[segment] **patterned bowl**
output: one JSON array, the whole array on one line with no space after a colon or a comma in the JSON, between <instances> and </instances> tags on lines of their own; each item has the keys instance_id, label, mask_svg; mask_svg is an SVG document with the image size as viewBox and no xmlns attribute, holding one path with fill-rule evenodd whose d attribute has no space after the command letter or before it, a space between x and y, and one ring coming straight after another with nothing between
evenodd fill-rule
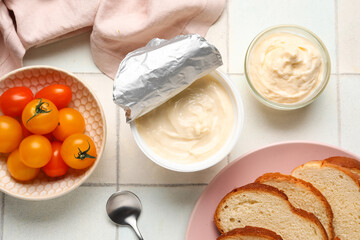
<instances>
[{"instance_id":1,"label":"patterned bowl","mask_svg":"<svg viewBox=\"0 0 360 240\"><path fill-rule=\"evenodd\" d=\"M91 137L96 145L98 156L94 164L89 168L82 170L78 170L70 169L63 177L53 178L48 177L41 171L38 177L31 181L25 182L20 182L11 177L7 169L6 161L8 154L0 154L0 190L14 197L27 200L44 200L58 197L70 192L79 186L89 177L96 167L102 155L105 143L106 135L106 128L105 117L99 101L93 92L85 83L72 74L56 68L44 66L33 66L19 69L7 74L0 78L0 95L9 88L17 86L23 86L28 87L32 90L34 94L42 88L52 84L65 84L71 88L73 96L69 106L78 110L84 117L86 124L85 134Z\"/></svg>"}]
</instances>

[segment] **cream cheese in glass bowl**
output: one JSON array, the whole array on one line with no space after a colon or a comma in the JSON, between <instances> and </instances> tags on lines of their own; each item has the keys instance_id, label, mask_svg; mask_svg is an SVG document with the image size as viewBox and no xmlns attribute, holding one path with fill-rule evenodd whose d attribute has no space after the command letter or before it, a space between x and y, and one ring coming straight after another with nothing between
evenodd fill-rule
<instances>
[{"instance_id":1,"label":"cream cheese in glass bowl","mask_svg":"<svg viewBox=\"0 0 360 240\"><path fill-rule=\"evenodd\" d=\"M276 109L287 110L295 109L303 107L311 103L319 96L326 86L330 76L331 69L330 58L327 49L320 39L313 33L306 29L299 26L291 25L278 25L265 30L255 37L248 49L245 59L245 74L250 88L257 99L266 105Z\"/></svg>"}]
</instances>

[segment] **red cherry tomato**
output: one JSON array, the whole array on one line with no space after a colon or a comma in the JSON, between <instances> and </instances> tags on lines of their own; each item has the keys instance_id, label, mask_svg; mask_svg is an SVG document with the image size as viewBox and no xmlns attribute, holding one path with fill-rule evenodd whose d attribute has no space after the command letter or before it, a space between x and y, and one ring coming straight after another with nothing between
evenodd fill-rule
<instances>
[{"instance_id":1,"label":"red cherry tomato","mask_svg":"<svg viewBox=\"0 0 360 240\"><path fill-rule=\"evenodd\" d=\"M35 98L42 98L47 99L54 103L57 108L61 109L67 106L70 102L72 98L72 92L69 86L59 84L55 84L46 87L42 89L37 93L36 92Z\"/></svg>"},{"instance_id":2,"label":"red cherry tomato","mask_svg":"<svg viewBox=\"0 0 360 240\"><path fill-rule=\"evenodd\" d=\"M51 143L52 149L52 155L51 159L42 169L48 177L58 177L62 176L68 171L69 167L64 161L61 156L60 152L62 144L63 143L55 141Z\"/></svg>"},{"instance_id":3,"label":"red cherry tomato","mask_svg":"<svg viewBox=\"0 0 360 240\"><path fill-rule=\"evenodd\" d=\"M0 108L2 112L6 115L13 117L21 116L23 110L28 103L34 98L32 92L29 88L25 87L14 87L9 89L2 94L0 98Z\"/></svg>"}]
</instances>

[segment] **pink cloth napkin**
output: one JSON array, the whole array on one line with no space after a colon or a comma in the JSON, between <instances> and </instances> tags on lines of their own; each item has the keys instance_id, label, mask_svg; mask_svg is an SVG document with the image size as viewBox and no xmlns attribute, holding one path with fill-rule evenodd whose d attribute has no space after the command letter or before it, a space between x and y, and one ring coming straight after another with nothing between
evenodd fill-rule
<instances>
[{"instance_id":1,"label":"pink cloth napkin","mask_svg":"<svg viewBox=\"0 0 360 240\"><path fill-rule=\"evenodd\" d=\"M208 29L217 19L223 10L226 0L0 0L0 76L22 66L22 59L27 49L81 33L92 29L90 44L94 62L100 70L113 79L120 63L128 52L143 46L149 41L156 37L168 39L180 34L195 33L205 35Z\"/></svg>"}]
</instances>

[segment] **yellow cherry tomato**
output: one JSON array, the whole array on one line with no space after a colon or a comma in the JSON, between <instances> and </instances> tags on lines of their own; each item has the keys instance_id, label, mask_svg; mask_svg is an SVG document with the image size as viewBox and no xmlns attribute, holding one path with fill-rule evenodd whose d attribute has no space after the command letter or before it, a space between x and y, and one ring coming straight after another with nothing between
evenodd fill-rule
<instances>
[{"instance_id":1,"label":"yellow cherry tomato","mask_svg":"<svg viewBox=\"0 0 360 240\"><path fill-rule=\"evenodd\" d=\"M50 161L52 154L52 149L50 141L45 137L44 136L36 135L32 135L27 137L20 143L19 149L20 155L22 160L25 165L34 168L40 168L44 166Z\"/></svg>"},{"instance_id":2,"label":"yellow cherry tomato","mask_svg":"<svg viewBox=\"0 0 360 240\"><path fill-rule=\"evenodd\" d=\"M63 141L68 137L73 134L78 133L83 133L85 130L85 121L83 117L80 112L72 108L64 108L59 111L59 124L52 134L57 140L62 141Z\"/></svg>"},{"instance_id":3,"label":"yellow cherry tomato","mask_svg":"<svg viewBox=\"0 0 360 240\"><path fill-rule=\"evenodd\" d=\"M74 134L65 139L62 145L61 150L61 155L66 164L70 167L76 169L82 169L91 166L95 162L97 155L96 148L94 143L91 138L84 134Z\"/></svg>"},{"instance_id":4,"label":"yellow cherry tomato","mask_svg":"<svg viewBox=\"0 0 360 240\"><path fill-rule=\"evenodd\" d=\"M34 179L39 173L41 169L36 168L32 168L27 166L22 162L19 150L17 148L16 150L12 152L9 156L7 160L7 164L8 172L9 170L11 176L17 180L22 181L26 181Z\"/></svg>"},{"instance_id":5,"label":"yellow cherry tomato","mask_svg":"<svg viewBox=\"0 0 360 240\"><path fill-rule=\"evenodd\" d=\"M35 99L28 103L24 109L22 115L22 121L25 127L31 132L35 134L39 134L41 135L49 133L53 131L58 125L59 119L59 115L57 107L50 100L44 99Z\"/></svg>"},{"instance_id":6,"label":"yellow cherry tomato","mask_svg":"<svg viewBox=\"0 0 360 240\"><path fill-rule=\"evenodd\" d=\"M0 116L0 153L9 153L17 149L21 141L22 137L22 130L21 126L17 120L11 117L5 116Z\"/></svg>"}]
</instances>

